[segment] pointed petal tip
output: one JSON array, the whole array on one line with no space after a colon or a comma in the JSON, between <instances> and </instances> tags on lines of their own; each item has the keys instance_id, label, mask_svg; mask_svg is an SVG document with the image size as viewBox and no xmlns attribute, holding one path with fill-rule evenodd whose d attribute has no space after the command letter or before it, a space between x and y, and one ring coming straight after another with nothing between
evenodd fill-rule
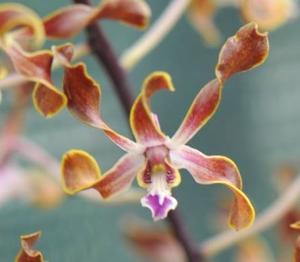
<instances>
[{"instance_id":1,"label":"pointed petal tip","mask_svg":"<svg viewBox=\"0 0 300 262\"><path fill-rule=\"evenodd\" d=\"M236 189L236 194L235 192L236 197L232 208L230 212L229 219L228 223L229 227L237 231L242 230L244 230L250 228L253 224L255 220L256 214L255 209L251 202L244 192L241 191ZM232 186L228 185L226 186L230 187Z\"/></svg>"}]
</instances>

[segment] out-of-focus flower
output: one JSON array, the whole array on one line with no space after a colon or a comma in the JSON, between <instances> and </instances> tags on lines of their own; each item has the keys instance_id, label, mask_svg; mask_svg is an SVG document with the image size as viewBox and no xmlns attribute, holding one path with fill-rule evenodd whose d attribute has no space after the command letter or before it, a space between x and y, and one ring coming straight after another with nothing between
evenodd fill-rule
<instances>
[{"instance_id":1,"label":"out-of-focus flower","mask_svg":"<svg viewBox=\"0 0 300 262\"><path fill-rule=\"evenodd\" d=\"M31 85L27 83L21 87L14 90L14 105L8 115L6 121L4 121L2 129L0 131L0 207L1 207L8 202L15 200L27 202L44 207L51 207L59 203L62 199L64 194L58 182L56 181L49 175L51 163L45 163L45 165L34 163L34 168L26 168L18 164L12 160L13 155L17 153L32 163L32 159L29 159L32 154L30 148L25 148L21 141L22 141L21 134L23 126L25 111L27 105L29 92L31 92Z\"/></svg>"},{"instance_id":2,"label":"out-of-focus flower","mask_svg":"<svg viewBox=\"0 0 300 262\"><path fill-rule=\"evenodd\" d=\"M217 8L216 3L212 0L192 0L190 6L188 10L188 16L191 23L203 38L206 44L210 46L215 46L221 44L221 35L219 31L214 22L214 19Z\"/></svg>"},{"instance_id":3,"label":"out-of-focus flower","mask_svg":"<svg viewBox=\"0 0 300 262\"><path fill-rule=\"evenodd\" d=\"M180 184L180 177L178 169L187 169L198 184L223 184L233 191L235 197L230 216L230 225L237 229L249 226L254 218L254 210L249 200L242 191L242 184L238 168L231 159L221 156L208 156L186 144L206 123L216 111L220 102L224 81L231 77L235 73L253 68L264 61L268 53L268 37L264 34L260 34L254 24L248 24L239 30L235 36L228 39L221 51L216 69L216 78L203 87L197 95L190 107L186 116L178 130L172 138L165 135L160 128L158 117L151 112L150 97L157 91L163 89L175 91L170 76L163 72L155 72L146 78L141 92L133 104L130 116L130 124L137 143L117 133L106 124L99 113L99 106L101 95L100 87L88 74L83 64L71 65L64 55L65 48L56 49L57 58L65 67L64 90L68 100L68 108L78 118L89 125L103 130L108 137L121 148L127 152L116 164L102 176L96 160L86 152L79 150L71 150L64 155L62 162L62 172L65 191L72 194L88 188L95 188L103 198L111 197L130 187L136 176L140 186L146 188L148 193L141 201L142 205L150 209L155 220L165 218L170 210L176 208L177 202L175 198L171 196L171 189Z\"/></svg>"},{"instance_id":4,"label":"out-of-focus flower","mask_svg":"<svg viewBox=\"0 0 300 262\"><path fill-rule=\"evenodd\" d=\"M183 262L187 261L185 253L181 246L173 235L168 228L164 227L160 227L155 224L151 224L139 218L135 217L129 217L123 220L122 226L122 230L124 235L126 239L131 245L134 249L141 257L142 261L170 262Z\"/></svg>"},{"instance_id":5,"label":"out-of-focus flower","mask_svg":"<svg viewBox=\"0 0 300 262\"><path fill-rule=\"evenodd\" d=\"M220 44L221 34L215 24L214 19L218 8L231 5L240 9L243 19L247 22L253 22L257 23L260 29L269 31L276 29L297 15L298 11L298 7L295 0L192 0L188 11L188 15L192 24L200 34L208 45L212 46Z\"/></svg>"},{"instance_id":6,"label":"out-of-focus flower","mask_svg":"<svg viewBox=\"0 0 300 262\"><path fill-rule=\"evenodd\" d=\"M20 238L21 244L21 249L18 254L15 260L15 262L43 262L45 261L42 253L34 248L34 247L36 243L39 239L41 235L40 231L34 233L21 236Z\"/></svg>"},{"instance_id":7,"label":"out-of-focus flower","mask_svg":"<svg viewBox=\"0 0 300 262\"><path fill-rule=\"evenodd\" d=\"M235 256L235 260L233 261L240 262L271 262L275 261L270 249L266 242L265 243L264 239L258 237L254 237L246 240L238 244L238 248Z\"/></svg>"},{"instance_id":8,"label":"out-of-focus flower","mask_svg":"<svg viewBox=\"0 0 300 262\"><path fill-rule=\"evenodd\" d=\"M300 219L300 213L299 206L295 206L288 210L285 214L280 221L278 227L278 237L280 242L279 249L279 261L292 261L292 251L293 245L298 237L299 232L290 226L291 224ZM291 185L298 173L296 166L291 163L287 163L280 166L274 175L277 188L280 194L284 194L287 191L289 186Z\"/></svg>"},{"instance_id":9,"label":"out-of-focus flower","mask_svg":"<svg viewBox=\"0 0 300 262\"><path fill-rule=\"evenodd\" d=\"M240 6L242 15L245 21L254 21L258 23L259 27L265 30L274 30L288 21L296 15L298 11L298 8L295 0L240 0Z\"/></svg>"},{"instance_id":10,"label":"out-of-focus flower","mask_svg":"<svg viewBox=\"0 0 300 262\"><path fill-rule=\"evenodd\" d=\"M147 25L151 13L147 4L141 0L108 0L100 2L98 6L93 7L80 4L71 5L60 9L42 19L32 10L20 4L4 4L0 5L0 48L7 54L11 61L16 72L35 84L33 95L33 101L37 111L46 117L50 117L59 112L66 105L66 98L64 94L53 85L51 78L51 68L53 64L53 54L49 51L44 51L32 52L32 50L41 47L44 42L48 39L67 39L72 37L79 33L83 28L99 19L111 19L126 23L139 28L143 28Z\"/></svg>"},{"instance_id":11,"label":"out-of-focus flower","mask_svg":"<svg viewBox=\"0 0 300 262\"><path fill-rule=\"evenodd\" d=\"M63 200L64 194L57 181L56 181L48 174L44 171L27 168L22 167L9 161L6 165L0 167L0 207L11 201L19 201L32 204L38 207L47 208L53 207L58 205Z\"/></svg>"},{"instance_id":12,"label":"out-of-focus flower","mask_svg":"<svg viewBox=\"0 0 300 262\"><path fill-rule=\"evenodd\" d=\"M170 262L186 262L187 260L184 251L170 230L164 226L155 224L151 224L139 218L130 216L122 221L122 230L125 237L134 249L141 257L143 261ZM233 261L240 262L271 262L275 261L270 248L264 239L259 237L253 237L238 243L235 255Z\"/></svg>"}]
</instances>

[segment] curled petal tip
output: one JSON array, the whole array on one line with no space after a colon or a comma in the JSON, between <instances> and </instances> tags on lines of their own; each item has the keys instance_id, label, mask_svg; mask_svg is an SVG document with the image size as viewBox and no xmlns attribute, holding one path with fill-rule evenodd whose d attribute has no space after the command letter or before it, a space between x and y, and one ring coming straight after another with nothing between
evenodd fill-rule
<instances>
[{"instance_id":1,"label":"curled petal tip","mask_svg":"<svg viewBox=\"0 0 300 262\"><path fill-rule=\"evenodd\" d=\"M22 235L20 238L21 242L21 249L18 254L15 260L15 262L44 262L43 254L39 251L34 249L34 247L36 243L39 239L41 235L41 231L37 231L37 232L30 234L26 235Z\"/></svg>"},{"instance_id":2,"label":"curled petal tip","mask_svg":"<svg viewBox=\"0 0 300 262\"><path fill-rule=\"evenodd\" d=\"M178 202L177 201L174 197L166 195L152 194L148 194L148 195L142 198L141 201L142 206L145 207L149 208L152 214L152 216L155 221L165 219L167 216L170 210L174 210L177 206Z\"/></svg>"},{"instance_id":3,"label":"curled petal tip","mask_svg":"<svg viewBox=\"0 0 300 262\"><path fill-rule=\"evenodd\" d=\"M236 189L232 189L235 195L235 199L232 207L231 210L229 218L229 226L235 230L238 231L242 229L246 229L252 226L255 220L255 216L256 216L254 207L248 198L242 191L235 188ZM228 183L227 185L230 189L231 186Z\"/></svg>"},{"instance_id":4,"label":"curled petal tip","mask_svg":"<svg viewBox=\"0 0 300 262\"><path fill-rule=\"evenodd\" d=\"M150 101L151 96L156 92L160 90L165 89L170 91L174 91L175 89L171 79L170 75L165 72L157 71L149 75L145 80L143 84L142 90L140 94L135 101L134 105L132 107L130 115L130 124L134 135L137 141L143 144L151 145L160 143L164 142L166 137L160 129L156 122L153 118L153 114L151 110Z\"/></svg>"},{"instance_id":5,"label":"curled petal tip","mask_svg":"<svg viewBox=\"0 0 300 262\"><path fill-rule=\"evenodd\" d=\"M99 167L95 159L90 155L88 153L81 150L71 150L64 154L61 165L61 169L63 184L64 189L66 193L70 194L74 194L85 189L92 187L101 177L101 172Z\"/></svg>"},{"instance_id":6,"label":"curled petal tip","mask_svg":"<svg viewBox=\"0 0 300 262\"><path fill-rule=\"evenodd\" d=\"M216 75L219 80L223 82L228 79L235 74L240 72L249 70L262 64L266 59L269 53L269 42L267 33L259 33L257 24L253 23L250 23L240 28L236 34L228 39L223 46L220 52L217 66L216 67Z\"/></svg>"},{"instance_id":7,"label":"curled petal tip","mask_svg":"<svg viewBox=\"0 0 300 262\"><path fill-rule=\"evenodd\" d=\"M200 184L222 184L228 187L234 195L234 200L229 219L229 224L233 229L239 230L251 226L255 217L255 211L248 197L241 191L242 187L242 181L237 167L233 161L223 156L207 156L199 151L187 146L182 146L181 148L171 151L171 161L179 168L184 168L189 171L196 182Z\"/></svg>"}]
</instances>

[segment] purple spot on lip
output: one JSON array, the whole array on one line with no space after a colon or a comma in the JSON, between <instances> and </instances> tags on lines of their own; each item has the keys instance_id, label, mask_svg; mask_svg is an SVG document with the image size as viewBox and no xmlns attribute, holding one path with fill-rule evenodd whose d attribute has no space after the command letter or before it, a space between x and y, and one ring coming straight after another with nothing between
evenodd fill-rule
<instances>
[{"instance_id":1,"label":"purple spot on lip","mask_svg":"<svg viewBox=\"0 0 300 262\"><path fill-rule=\"evenodd\" d=\"M158 195L152 195L150 194L146 196L141 199L142 206L149 208L151 210L152 216L154 220L158 220L166 218L169 211L175 209L177 205L177 200L171 196L165 196L161 204L159 200L160 196Z\"/></svg>"}]
</instances>

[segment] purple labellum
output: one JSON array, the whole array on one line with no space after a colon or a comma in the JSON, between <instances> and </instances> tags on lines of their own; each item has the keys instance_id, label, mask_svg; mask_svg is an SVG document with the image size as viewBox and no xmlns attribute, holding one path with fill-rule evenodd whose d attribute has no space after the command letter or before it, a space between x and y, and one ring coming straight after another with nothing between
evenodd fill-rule
<instances>
[{"instance_id":1,"label":"purple labellum","mask_svg":"<svg viewBox=\"0 0 300 262\"><path fill-rule=\"evenodd\" d=\"M152 216L155 221L158 220L166 218L169 211L175 209L177 205L177 200L171 196L166 195L162 195L154 194L156 195L149 194L148 195L142 198L141 201L142 206L145 207L149 208L151 210Z\"/></svg>"}]
</instances>

